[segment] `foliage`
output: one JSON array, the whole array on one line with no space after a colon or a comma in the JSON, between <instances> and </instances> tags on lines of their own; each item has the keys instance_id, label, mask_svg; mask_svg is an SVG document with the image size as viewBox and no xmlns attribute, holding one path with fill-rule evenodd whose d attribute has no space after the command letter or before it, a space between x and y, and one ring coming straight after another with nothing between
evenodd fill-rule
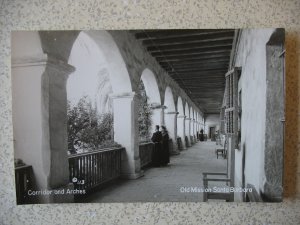
<instances>
[{"instance_id":1,"label":"foliage","mask_svg":"<svg viewBox=\"0 0 300 225\"><path fill-rule=\"evenodd\" d=\"M113 117L111 113L105 113L98 116L96 108L92 106L90 99L86 96L79 100L78 104L72 107L68 101L67 113L68 117L68 148L71 153L76 153L76 152L93 150L106 147L110 147L118 145L113 141Z\"/></svg>"},{"instance_id":2,"label":"foliage","mask_svg":"<svg viewBox=\"0 0 300 225\"><path fill-rule=\"evenodd\" d=\"M147 97L143 82L141 80L139 87L139 93L137 94L138 100L138 118L139 130L139 134L140 142L142 142L149 141L151 136L152 117L152 110L150 106L150 104L148 104L148 97Z\"/></svg>"}]
</instances>

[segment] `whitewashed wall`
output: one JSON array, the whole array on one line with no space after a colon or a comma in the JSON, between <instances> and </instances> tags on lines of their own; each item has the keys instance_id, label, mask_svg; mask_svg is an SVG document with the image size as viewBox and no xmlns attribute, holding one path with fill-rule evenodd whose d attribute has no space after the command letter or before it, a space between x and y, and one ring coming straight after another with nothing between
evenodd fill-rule
<instances>
[{"instance_id":1,"label":"whitewashed wall","mask_svg":"<svg viewBox=\"0 0 300 225\"><path fill-rule=\"evenodd\" d=\"M247 29L242 31L240 42L238 48L235 66L240 67L242 70L239 82L239 89L242 93L242 105L241 150L237 150L235 156L235 169L236 167L235 182L237 187L242 187L242 182L243 170L242 166L243 156L243 151L245 151L245 156L246 160L245 165L245 182L254 185L258 191L263 190L264 180L264 160L265 138L266 106L266 45L274 29ZM236 194L237 199L241 199L240 195Z\"/></svg>"}]
</instances>

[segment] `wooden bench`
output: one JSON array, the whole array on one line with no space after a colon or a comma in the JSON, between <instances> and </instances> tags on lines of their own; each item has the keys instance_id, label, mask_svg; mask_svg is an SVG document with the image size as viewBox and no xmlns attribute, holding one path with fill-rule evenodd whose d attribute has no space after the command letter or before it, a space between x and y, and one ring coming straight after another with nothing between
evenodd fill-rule
<instances>
[{"instance_id":1,"label":"wooden bench","mask_svg":"<svg viewBox=\"0 0 300 225\"><path fill-rule=\"evenodd\" d=\"M227 177L227 174L225 173L210 173L207 172L203 173L203 178L204 190L205 190L203 193L203 201L207 203L208 199L215 199L224 200L227 202L233 202L234 200L234 193L232 192L221 192L207 191L210 190L209 183L210 182L220 182L224 183L224 187L229 186L227 185L231 183L231 179ZM225 178L220 178L220 176L224 177ZM214 177L214 176L218 176L219 177Z\"/></svg>"}]
</instances>

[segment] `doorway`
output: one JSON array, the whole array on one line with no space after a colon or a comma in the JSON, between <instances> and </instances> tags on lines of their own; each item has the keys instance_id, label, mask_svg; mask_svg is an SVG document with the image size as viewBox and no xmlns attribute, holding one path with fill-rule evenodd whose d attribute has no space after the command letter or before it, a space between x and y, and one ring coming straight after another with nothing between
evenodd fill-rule
<instances>
[{"instance_id":1,"label":"doorway","mask_svg":"<svg viewBox=\"0 0 300 225\"><path fill-rule=\"evenodd\" d=\"M209 130L209 137L211 140L212 141L216 141L215 138L215 129L216 131L215 127L210 127Z\"/></svg>"}]
</instances>

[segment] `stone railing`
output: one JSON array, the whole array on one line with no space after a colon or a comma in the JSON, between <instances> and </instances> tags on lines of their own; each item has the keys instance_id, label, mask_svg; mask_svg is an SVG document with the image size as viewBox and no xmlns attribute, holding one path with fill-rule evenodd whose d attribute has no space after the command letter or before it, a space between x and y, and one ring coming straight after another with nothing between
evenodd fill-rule
<instances>
[{"instance_id":1,"label":"stone railing","mask_svg":"<svg viewBox=\"0 0 300 225\"><path fill-rule=\"evenodd\" d=\"M140 158L141 168L144 168L150 165L151 165L152 161L152 154L154 146L154 143L150 142L145 142L147 143L140 143L139 146L139 154Z\"/></svg>"},{"instance_id":2,"label":"stone railing","mask_svg":"<svg viewBox=\"0 0 300 225\"><path fill-rule=\"evenodd\" d=\"M111 149L105 149L84 153L72 155L69 156L69 164L70 180L74 185L74 189L83 190L88 191L101 185L118 178L121 174L121 155L125 148L115 148Z\"/></svg>"}]
</instances>

